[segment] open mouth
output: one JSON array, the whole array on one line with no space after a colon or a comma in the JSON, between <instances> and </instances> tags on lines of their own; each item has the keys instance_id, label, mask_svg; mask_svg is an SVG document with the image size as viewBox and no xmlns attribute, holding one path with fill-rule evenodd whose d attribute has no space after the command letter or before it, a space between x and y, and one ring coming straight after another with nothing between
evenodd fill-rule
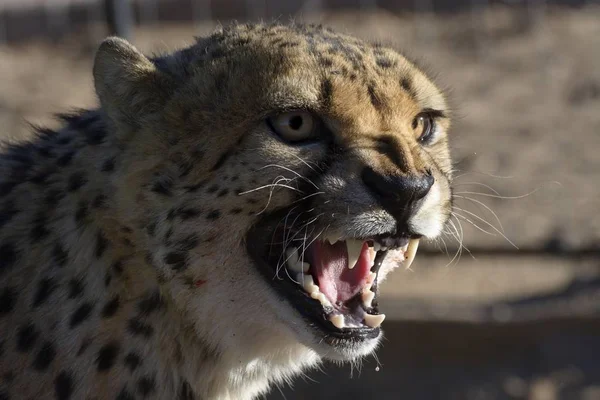
<instances>
[{"instance_id":1,"label":"open mouth","mask_svg":"<svg viewBox=\"0 0 600 400\"><path fill-rule=\"evenodd\" d=\"M418 247L419 239L405 235L377 235L365 238L340 238L333 235L321 235L314 238L308 238L298 233L285 232L276 228L268 233L264 229L256 229L248 235L248 249L261 268L263 273L313 327L318 328L326 333L325 339L351 339L358 340L378 337L380 326L386 317L378 311L378 273L389 250L396 250L395 259L399 259L404 267L409 267L415 256ZM298 239L277 240L269 241L268 238L281 238L281 235Z\"/></svg>"}]
</instances>

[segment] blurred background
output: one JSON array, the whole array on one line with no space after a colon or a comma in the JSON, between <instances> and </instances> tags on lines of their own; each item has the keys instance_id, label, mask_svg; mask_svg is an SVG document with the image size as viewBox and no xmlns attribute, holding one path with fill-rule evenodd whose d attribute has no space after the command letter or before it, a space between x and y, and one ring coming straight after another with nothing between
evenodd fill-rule
<instances>
[{"instance_id":1,"label":"blurred background","mask_svg":"<svg viewBox=\"0 0 600 400\"><path fill-rule=\"evenodd\" d=\"M376 357L370 357L359 367L327 365L288 386L274 389L267 399L452 399L589 399L600 398L600 1L584 0L559 1L421 0L0 0L0 122L2 139L15 140L31 134L29 123L56 126L52 113L96 105L91 76L92 59L97 45L109 33L121 34L147 53L169 51L193 42L193 36L208 34L220 23L265 20L318 22L363 38L389 44L422 61L448 91L456 117L451 135L456 169L456 213L442 241L424 245L410 270L399 270L385 283L380 304L388 318L384 325L386 337Z\"/></svg>"}]
</instances>

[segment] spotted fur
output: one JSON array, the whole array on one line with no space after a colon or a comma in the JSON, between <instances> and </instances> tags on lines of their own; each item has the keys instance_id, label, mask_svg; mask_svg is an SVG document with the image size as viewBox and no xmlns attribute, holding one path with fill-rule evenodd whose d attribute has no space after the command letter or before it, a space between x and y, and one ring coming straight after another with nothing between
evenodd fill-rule
<instances>
[{"instance_id":1,"label":"spotted fur","mask_svg":"<svg viewBox=\"0 0 600 400\"><path fill-rule=\"evenodd\" d=\"M149 59L123 40L110 38L101 45L93 68L100 108L62 116L64 126L57 131L41 130L30 142L7 146L0 159L0 399L251 399L325 358L355 359L374 350L378 342L340 354L317 343L296 314L269 286L247 254L245 240L249 228L264 214L297 201L305 176L319 188L318 208L329 219L328 228L356 236L389 214L378 208L360 176L364 166L388 176L430 173L436 178L435 195L430 194L412 222L415 231L434 238L442 228L450 209L450 160L447 146L448 112L443 95L414 64L392 49L375 45L316 26L236 25L219 31L176 53ZM291 146L278 139L263 121L272 113L294 109L310 110L325 122L327 137L319 144ZM414 116L426 108L441 111L434 143L420 145L411 126ZM294 190L268 186L283 176ZM375 210L379 214L365 218L364 210ZM391 260L381 279L393 266Z\"/></svg>"}]
</instances>

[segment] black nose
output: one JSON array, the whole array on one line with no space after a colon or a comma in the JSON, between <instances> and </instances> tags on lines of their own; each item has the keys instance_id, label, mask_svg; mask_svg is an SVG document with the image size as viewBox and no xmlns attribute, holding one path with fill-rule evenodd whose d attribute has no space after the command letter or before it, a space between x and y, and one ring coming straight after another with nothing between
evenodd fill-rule
<instances>
[{"instance_id":1,"label":"black nose","mask_svg":"<svg viewBox=\"0 0 600 400\"><path fill-rule=\"evenodd\" d=\"M365 167L362 172L362 179L364 183L374 195L382 206L386 210L399 221L405 222L421 199L425 197L431 188L435 181L433 176L429 171L423 174L417 175L384 175L375 171L370 167Z\"/></svg>"}]
</instances>

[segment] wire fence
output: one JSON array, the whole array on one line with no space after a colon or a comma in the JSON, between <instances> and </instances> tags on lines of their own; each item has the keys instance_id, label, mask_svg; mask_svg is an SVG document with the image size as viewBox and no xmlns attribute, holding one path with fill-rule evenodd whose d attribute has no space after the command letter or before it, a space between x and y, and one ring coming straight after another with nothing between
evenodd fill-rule
<instances>
[{"instance_id":1,"label":"wire fence","mask_svg":"<svg viewBox=\"0 0 600 400\"><path fill-rule=\"evenodd\" d=\"M393 12L411 12L427 14L448 13L460 11L470 11L475 21L488 8L498 4L520 7L527 18L538 23L542 21L549 5L564 5L572 7L579 7L591 4L600 4L600 0L400 0L1 0L0 5L0 42L14 42L35 37L43 37L58 39L71 32L88 28L93 25L105 24L109 33L131 38L135 26L153 24L164 22L186 22L191 23L210 20L226 21L232 19L247 20L270 19L309 14L314 15L327 11L355 9L370 11L380 9Z\"/></svg>"}]
</instances>

